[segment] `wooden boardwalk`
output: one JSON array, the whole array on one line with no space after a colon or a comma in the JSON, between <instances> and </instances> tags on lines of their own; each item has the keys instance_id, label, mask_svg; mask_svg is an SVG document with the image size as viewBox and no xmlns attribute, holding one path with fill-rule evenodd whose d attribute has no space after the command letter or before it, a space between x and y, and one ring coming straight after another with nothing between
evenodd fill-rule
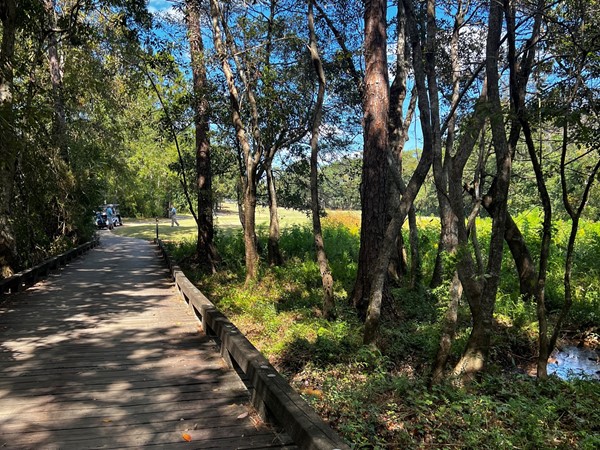
<instances>
[{"instance_id":1,"label":"wooden boardwalk","mask_svg":"<svg viewBox=\"0 0 600 450\"><path fill-rule=\"evenodd\" d=\"M217 346L198 331L198 322L179 298L167 271L148 242L116 237L107 232L102 235L101 245L82 258L74 261L58 274L54 274L26 291L12 295L0 307L0 447L26 449L150 448L165 449L233 449L296 448L287 436L262 423L250 405L248 391L238 376L222 359Z\"/></svg>"}]
</instances>

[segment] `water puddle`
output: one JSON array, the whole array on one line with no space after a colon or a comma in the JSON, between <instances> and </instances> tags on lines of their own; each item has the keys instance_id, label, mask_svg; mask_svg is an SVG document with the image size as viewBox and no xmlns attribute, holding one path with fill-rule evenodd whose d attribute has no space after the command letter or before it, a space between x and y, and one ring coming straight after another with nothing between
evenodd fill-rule
<instances>
[{"instance_id":1,"label":"water puddle","mask_svg":"<svg viewBox=\"0 0 600 450\"><path fill-rule=\"evenodd\" d=\"M548 364L548 374L554 374L560 378L566 380L578 378L586 378L600 380L600 352L589 348L581 348L574 346L565 346L553 352Z\"/></svg>"}]
</instances>

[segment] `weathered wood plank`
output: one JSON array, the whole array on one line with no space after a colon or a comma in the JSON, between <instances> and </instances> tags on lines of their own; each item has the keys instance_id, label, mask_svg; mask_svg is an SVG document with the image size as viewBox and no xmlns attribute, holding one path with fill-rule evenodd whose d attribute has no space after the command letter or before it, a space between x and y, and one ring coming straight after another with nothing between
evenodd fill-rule
<instances>
[{"instance_id":1,"label":"weathered wood plank","mask_svg":"<svg viewBox=\"0 0 600 450\"><path fill-rule=\"evenodd\" d=\"M235 372L227 367L214 343L198 333L198 322L180 301L159 260L155 258L151 247L140 241L113 238L107 233L108 239L85 258L73 262L58 275L52 275L26 291L10 296L0 309L0 445L7 448L31 449L137 448L149 446L156 448L295 448L289 437L280 435L271 428L256 422L257 418L249 401L249 393ZM183 432L190 434L192 442L184 442ZM63 256L70 259L75 253Z\"/></svg>"},{"instance_id":2,"label":"weathered wood plank","mask_svg":"<svg viewBox=\"0 0 600 450\"><path fill-rule=\"evenodd\" d=\"M12 398L3 400L0 415L0 424L12 418L15 412L27 408L33 408L37 411L45 414L58 410L58 415L68 414L72 411L89 416L106 416L115 410L110 408L127 409L133 413L138 406L141 412L148 412L155 409L167 412L178 408L182 412L196 407L200 404L207 408L211 408L225 404L227 406L235 404L248 405L248 394L244 390L230 391L222 389L210 391L172 392L164 393L164 389L156 389L157 394L152 394L145 390L133 395L124 396L120 395L105 395L100 399L91 401L80 394L66 395L46 395ZM222 401L225 394L226 401Z\"/></svg>"}]
</instances>

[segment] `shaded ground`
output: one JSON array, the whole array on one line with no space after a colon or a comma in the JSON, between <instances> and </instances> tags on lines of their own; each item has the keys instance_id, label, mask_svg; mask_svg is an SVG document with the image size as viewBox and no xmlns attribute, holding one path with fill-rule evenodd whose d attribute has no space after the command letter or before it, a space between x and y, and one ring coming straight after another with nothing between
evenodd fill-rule
<instances>
[{"instance_id":1,"label":"shaded ground","mask_svg":"<svg viewBox=\"0 0 600 450\"><path fill-rule=\"evenodd\" d=\"M102 231L100 246L29 290L11 297L0 307L0 445L9 448L79 449L90 448L137 448L141 447L170 448L251 448L280 447L291 442L259 422L248 403L248 392L235 373L226 366L213 343L198 333L196 320L179 299L164 267L147 241L118 237L107 231Z\"/></svg>"}]
</instances>

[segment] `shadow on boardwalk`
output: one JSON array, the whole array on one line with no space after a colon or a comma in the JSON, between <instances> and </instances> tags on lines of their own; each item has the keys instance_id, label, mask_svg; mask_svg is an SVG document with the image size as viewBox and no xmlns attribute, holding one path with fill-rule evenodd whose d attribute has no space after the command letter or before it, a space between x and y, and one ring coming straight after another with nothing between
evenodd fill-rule
<instances>
[{"instance_id":1,"label":"shadow on boardwalk","mask_svg":"<svg viewBox=\"0 0 600 450\"><path fill-rule=\"evenodd\" d=\"M24 292L11 296L0 309L0 445L9 448L55 449L114 448L225 448L294 448L287 437L262 424L249 405L247 390L235 372L227 367L214 343L198 332L197 323L179 299L166 270L148 243L133 239L116 237L107 232L102 235L101 245L63 270Z\"/></svg>"}]
</instances>

